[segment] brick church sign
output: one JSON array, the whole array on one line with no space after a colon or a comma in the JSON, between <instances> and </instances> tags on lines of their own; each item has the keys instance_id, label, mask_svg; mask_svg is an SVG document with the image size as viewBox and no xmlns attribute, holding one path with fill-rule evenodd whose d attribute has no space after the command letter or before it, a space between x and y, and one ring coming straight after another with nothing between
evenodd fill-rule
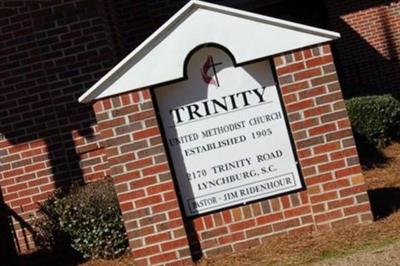
<instances>
[{"instance_id":1,"label":"brick church sign","mask_svg":"<svg viewBox=\"0 0 400 266\"><path fill-rule=\"evenodd\" d=\"M280 233L292 233L322 230L371 220L370 207L353 137L337 77L329 42L339 37L337 33L199 1L191 1L167 22L101 79L80 98L81 103L93 101L99 130L107 156L109 172L113 179L134 259L139 265L178 264L190 264L196 259L226 252L238 251L267 241L269 236Z\"/></svg>"}]
</instances>

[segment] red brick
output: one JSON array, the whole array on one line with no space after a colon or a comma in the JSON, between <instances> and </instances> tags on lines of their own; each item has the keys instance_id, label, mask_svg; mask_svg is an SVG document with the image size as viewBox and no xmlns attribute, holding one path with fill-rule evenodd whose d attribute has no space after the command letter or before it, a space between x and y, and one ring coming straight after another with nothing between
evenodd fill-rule
<instances>
[{"instance_id":1,"label":"red brick","mask_svg":"<svg viewBox=\"0 0 400 266\"><path fill-rule=\"evenodd\" d=\"M324 138L321 136L316 136L318 137L314 137L304 140L296 142L298 150L299 149L301 149L314 146L320 144L324 143Z\"/></svg>"},{"instance_id":2,"label":"red brick","mask_svg":"<svg viewBox=\"0 0 400 266\"><path fill-rule=\"evenodd\" d=\"M341 159L347 157L354 156L352 155L357 155L357 151L356 148L352 147L352 148L347 149L336 152L330 154L331 159L334 160Z\"/></svg>"},{"instance_id":3,"label":"red brick","mask_svg":"<svg viewBox=\"0 0 400 266\"><path fill-rule=\"evenodd\" d=\"M324 184L323 183L323 187L324 191L334 190L345 187L348 187L350 184L349 180L345 179L339 179L341 180L336 180L332 182Z\"/></svg>"},{"instance_id":4,"label":"red brick","mask_svg":"<svg viewBox=\"0 0 400 266\"><path fill-rule=\"evenodd\" d=\"M123 203L121 204L120 202L120 208L122 212L128 211L133 209L133 204L130 202L126 202L128 203Z\"/></svg>"},{"instance_id":5,"label":"red brick","mask_svg":"<svg viewBox=\"0 0 400 266\"><path fill-rule=\"evenodd\" d=\"M325 154L317 156L308 158L300 161L301 165L304 167L311 165L314 165L329 161L328 160L328 156Z\"/></svg>"},{"instance_id":6,"label":"red brick","mask_svg":"<svg viewBox=\"0 0 400 266\"><path fill-rule=\"evenodd\" d=\"M215 227L214 226L214 221L211 216L212 215L206 215L208 216L204 216L203 218L205 226L207 229Z\"/></svg>"},{"instance_id":7,"label":"red brick","mask_svg":"<svg viewBox=\"0 0 400 266\"><path fill-rule=\"evenodd\" d=\"M159 194L166 191L170 191L174 189L174 185L173 182L165 182L167 183L157 184L157 185L146 188L148 195Z\"/></svg>"},{"instance_id":8,"label":"red brick","mask_svg":"<svg viewBox=\"0 0 400 266\"><path fill-rule=\"evenodd\" d=\"M292 104L286 106L286 109L288 113L294 112L300 110L306 109L314 106L314 101L312 99L308 99L306 100L300 101L296 103Z\"/></svg>"},{"instance_id":9,"label":"red brick","mask_svg":"<svg viewBox=\"0 0 400 266\"><path fill-rule=\"evenodd\" d=\"M98 124L99 128L102 130L108 129L111 128L125 124L125 120L122 116L121 118L117 118L107 121L102 122Z\"/></svg>"},{"instance_id":10,"label":"red brick","mask_svg":"<svg viewBox=\"0 0 400 266\"><path fill-rule=\"evenodd\" d=\"M312 57L312 50L310 49L303 49L304 58L308 58Z\"/></svg>"},{"instance_id":11,"label":"red brick","mask_svg":"<svg viewBox=\"0 0 400 266\"><path fill-rule=\"evenodd\" d=\"M297 97L296 94L288 94L290 95L285 95L283 98L283 99L285 103L285 104L289 104L293 102L297 101Z\"/></svg>"},{"instance_id":12,"label":"red brick","mask_svg":"<svg viewBox=\"0 0 400 266\"><path fill-rule=\"evenodd\" d=\"M337 199L338 195L339 194L335 191L331 191L333 192L324 192L323 194L311 196L310 199L311 202L314 203L318 203L327 201L335 199Z\"/></svg>"},{"instance_id":13,"label":"red brick","mask_svg":"<svg viewBox=\"0 0 400 266\"><path fill-rule=\"evenodd\" d=\"M312 223L314 222L313 215L309 215L301 217L301 220L302 224Z\"/></svg>"},{"instance_id":14,"label":"red brick","mask_svg":"<svg viewBox=\"0 0 400 266\"><path fill-rule=\"evenodd\" d=\"M129 116L129 121L132 122L142 121L149 118L154 117L155 117L155 115L154 110L150 110L146 111L143 111L138 113L132 114L134 115Z\"/></svg>"},{"instance_id":15,"label":"red brick","mask_svg":"<svg viewBox=\"0 0 400 266\"><path fill-rule=\"evenodd\" d=\"M341 139L347 137L353 136L352 131L351 129L345 129L347 130L336 131L338 132L327 134L326 137L327 141L331 141Z\"/></svg>"},{"instance_id":16,"label":"red brick","mask_svg":"<svg viewBox=\"0 0 400 266\"><path fill-rule=\"evenodd\" d=\"M288 196L281 196L280 199L282 203L283 208L286 209L290 207L290 201Z\"/></svg>"},{"instance_id":17,"label":"red brick","mask_svg":"<svg viewBox=\"0 0 400 266\"><path fill-rule=\"evenodd\" d=\"M296 122L291 124L292 130L294 132L299 130L302 129L308 128L319 124L319 122L318 118L310 118L312 119L303 120L299 122Z\"/></svg>"},{"instance_id":18,"label":"red brick","mask_svg":"<svg viewBox=\"0 0 400 266\"><path fill-rule=\"evenodd\" d=\"M4 202L9 202L11 201L19 198L18 193L9 193L5 195L4 196L3 198Z\"/></svg>"},{"instance_id":19,"label":"red brick","mask_svg":"<svg viewBox=\"0 0 400 266\"><path fill-rule=\"evenodd\" d=\"M153 127L155 128L151 128L140 131L133 133L133 139L136 141L142 139L149 138L155 136L160 135L160 132L158 127Z\"/></svg>"},{"instance_id":20,"label":"red brick","mask_svg":"<svg viewBox=\"0 0 400 266\"><path fill-rule=\"evenodd\" d=\"M281 56L277 55L279 56L274 56L273 58L275 66L278 67L284 63Z\"/></svg>"},{"instance_id":21,"label":"red brick","mask_svg":"<svg viewBox=\"0 0 400 266\"><path fill-rule=\"evenodd\" d=\"M206 232L201 233L201 239L207 239L214 238L219 236L224 235L228 233L227 227L220 227L215 229L204 231Z\"/></svg>"},{"instance_id":22,"label":"red brick","mask_svg":"<svg viewBox=\"0 0 400 266\"><path fill-rule=\"evenodd\" d=\"M212 214L215 225L216 226L220 226L224 224L221 213L219 212L217 213ZM250 209L249 205L247 206L246 206L249 211L250 211ZM251 212L249 216L250 218L251 214Z\"/></svg>"},{"instance_id":23,"label":"red brick","mask_svg":"<svg viewBox=\"0 0 400 266\"><path fill-rule=\"evenodd\" d=\"M218 238L218 243L221 245L223 245L236 242L244 239L245 237L244 233L240 231L238 232L229 234L225 236L222 236Z\"/></svg>"},{"instance_id":24,"label":"red brick","mask_svg":"<svg viewBox=\"0 0 400 266\"><path fill-rule=\"evenodd\" d=\"M144 207L158 204L158 203L162 202L161 197L160 195L155 195L153 196L149 196L145 198L141 199L135 201L135 204L136 208Z\"/></svg>"},{"instance_id":25,"label":"red brick","mask_svg":"<svg viewBox=\"0 0 400 266\"><path fill-rule=\"evenodd\" d=\"M27 151L25 151L21 153L22 157L29 157L42 154L46 152L41 148L38 149L31 149Z\"/></svg>"},{"instance_id":26,"label":"red brick","mask_svg":"<svg viewBox=\"0 0 400 266\"><path fill-rule=\"evenodd\" d=\"M11 207L13 208L22 206L32 203L32 199L29 197L25 198L20 198L16 200L10 202Z\"/></svg>"},{"instance_id":27,"label":"red brick","mask_svg":"<svg viewBox=\"0 0 400 266\"><path fill-rule=\"evenodd\" d=\"M313 67L326 64L333 62L333 58L332 55L326 55L328 56L324 56L311 59L306 61L306 66L310 68Z\"/></svg>"},{"instance_id":28,"label":"red brick","mask_svg":"<svg viewBox=\"0 0 400 266\"><path fill-rule=\"evenodd\" d=\"M231 214L229 210L225 210L227 211L223 211L222 214L223 219L225 223L230 223L232 220Z\"/></svg>"},{"instance_id":29,"label":"red brick","mask_svg":"<svg viewBox=\"0 0 400 266\"><path fill-rule=\"evenodd\" d=\"M354 203L354 199L353 197L349 197L351 198L339 199L334 201L328 202L328 208L329 210L333 209L340 208L351 205L355 204Z\"/></svg>"},{"instance_id":30,"label":"red brick","mask_svg":"<svg viewBox=\"0 0 400 266\"><path fill-rule=\"evenodd\" d=\"M125 106L131 104L131 101L130 94L125 94L121 95L121 97L122 105Z\"/></svg>"},{"instance_id":31,"label":"red brick","mask_svg":"<svg viewBox=\"0 0 400 266\"><path fill-rule=\"evenodd\" d=\"M258 217L257 218L256 220L258 225L264 224L267 223L269 224L276 221L284 219L283 218L283 214L280 212L276 213L275 213Z\"/></svg>"},{"instance_id":32,"label":"red brick","mask_svg":"<svg viewBox=\"0 0 400 266\"><path fill-rule=\"evenodd\" d=\"M155 235L149 236L145 238L146 245L149 245L165 241L166 240L170 240L171 238L171 233L169 232L165 232L163 233L158 233Z\"/></svg>"},{"instance_id":33,"label":"red brick","mask_svg":"<svg viewBox=\"0 0 400 266\"><path fill-rule=\"evenodd\" d=\"M22 190L18 191L18 193L19 197L32 196L39 193L40 192L38 187L33 187L35 188L31 188L24 190Z\"/></svg>"},{"instance_id":34,"label":"red brick","mask_svg":"<svg viewBox=\"0 0 400 266\"><path fill-rule=\"evenodd\" d=\"M338 80L337 75L335 72L334 74L326 75L316 78L312 79L311 82L312 86L319 86L323 84L334 82Z\"/></svg>"},{"instance_id":35,"label":"red brick","mask_svg":"<svg viewBox=\"0 0 400 266\"><path fill-rule=\"evenodd\" d=\"M316 168L313 166L305 168L302 169L302 170L304 177L312 176L312 175L316 174Z\"/></svg>"},{"instance_id":36,"label":"red brick","mask_svg":"<svg viewBox=\"0 0 400 266\"><path fill-rule=\"evenodd\" d=\"M294 83L290 85L286 85L281 87L283 94L285 94L295 92L301 90L303 90L309 87L308 81L304 81L300 82Z\"/></svg>"},{"instance_id":37,"label":"red brick","mask_svg":"<svg viewBox=\"0 0 400 266\"><path fill-rule=\"evenodd\" d=\"M313 69L307 69L307 70L295 73L294 76L295 80L298 81L311 78L312 77L318 76L322 74L322 72L320 68L315 68Z\"/></svg>"},{"instance_id":38,"label":"red brick","mask_svg":"<svg viewBox=\"0 0 400 266\"><path fill-rule=\"evenodd\" d=\"M146 196L145 195L145 193L143 189L142 190L138 190L129 192L130 193L119 194L118 197L119 202L123 203L124 202L130 200L132 200Z\"/></svg>"},{"instance_id":39,"label":"red brick","mask_svg":"<svg viewBox=\"0 0 400 266\"><path fill-rule=\"evenodd\" d=\"M143 96L144 100L150 99L151 97L150 90L148 89L143 90L141 91Z\"/></svg>"},{"instance_id":40,"label":"red brick","mask_svg":"<svg viewBox=\"0 0 400 266\"><path fill-rule=\"evenodd\" d=\"M346 118L346 119L339 121L337 121L338 125L338 128L341 129L350 128L351 126L350 120Z\"/></svg>"},{"instance_id":41,"label":"red brick","mask_svg":"<svg viewBox=\"0 0 400 266\"><path fill-rule=\"evenodd\" d=\"M177 209L179 208L178 202L176 201L168 201L170 202L165 202L163 203L152 207L153 212L156 213L164 212Z\"/></svg>"},{"instance_id":42,"label":"red brick","mask_svg":"<svg viewBox=\"0 0 400 266\"><path fill-rule=\"evenodd\" d=\"M345 118L347 118L347 111L345 110L340 110L342 111L338 111L324 115L321 117L321 121L324 123L330 122L334 121L335 122L338 120Z\"/></svg>"},{"instance_id":43,"label":"red brick","mask_svg":"<svg viewBox=\"0 0 400 266\"><path fill-rule=\"evenodd\" d=\"M163 197L165 201L174 200L177 198L176 191L174 190L172 191L170 191L163 194Z\"/></svg>"},{"instance_id":44,"label":"red brick","mask_svg":"<svg viewBox=\"0 0 400 266\"><path fill-rule=\"evenodd\" d=\"M256 224L254 219L250 220L249 220L233 224L229 225L229 228L231 232L240 231L253 226Z\"/></svg>"},{"instance_id":45,"label":"red brick","mask_svg":"<svg viewBox=\"0 0 400 266\"><path fill-rule=\"evenodd\" d=\"M14 169L9 171L3 172L3 177L6 178L14 177L20 175L24 173L22 169L23 168L18 168L20 169Z\"/></svg>"},{"instance_id":46,"label":"red brick","mask_svg":"<svg viewBox=\"0 0 400 266\"><path fill-rule=\"evenodd\" d=\"M180 210L171 210L173 211L169 211L168 214L168 218L171 219L175 219L183 216L182 215L182 214ZM176 198L175 196L175 200L177 200ZM175 191L174 192L175 194Z\"/></svg>"},{"instance_id":47,"label":"red brick","mask_svg":"<svg viewBox=\"0 0 400 266\"><path fill-rule=\"evenodd\" d=\"M324 44L323 47L323 52L326 54L331 53L330 44Z\"/></svg>"},{"instance_id":48,"label":"red brick","mask_svg":"<svg viewBox=\"0 0 400 266\"><path fill-rule=\"evenodd\" d=\"M333 142L324 144L319 146L314 147L313 150L315 154L325 153L329 152L334 151L340 148L340 143L338 140L337 142ZM331 158L332 160L332 157Z\"/></svg>"},{"instance_id":49,"label":"red brick","mask_svg":"<svg viewBox=\"0 0 400 266\"><path fill-rule=\"evenodd\" d=\"M310 157L312 153L311 154L311 149L307 149L303 150L297 151L298 158L300 159Z\"/></svg>"},{"instance_id":50,"label":"red brick","mask_svg":"<svg viewBox=\"0 0 400 266\"><path fill-rule=\"evenodd\" d=\"M130 170L134 170L143 168L148 166L152 164L152 158L147 158L145 159L137 160L133 162L128 163L126 166L127 169Z\"/></svg>"},{"instance_id":51,"label":"red brick","mask_svg":"<svg viewBox=\"0 0 400 266\"><path fill-rule=\"evenodd\" d=\"M342 168L345 166L345 161L343 160L338 160L340 161L336 161L328 163L318 166L319 171L322 172L330 171Z\"/></svg>"},{"instance_id":52,"label":"red brick","mask_svg":"<svg viewBox=\"0 0 400 266\"><path fill-rule=\"evenodd\" d=\"M136 179L140 176L140 172L138 171L134 171L136 172L129 172L125 174L121 175L120 175L113 177L114 184L118 184L123 182L130 181L134 179ZM155 180L155 177L154 178Z\"/></svg>"},{"instance_id":53,"label":"red brick","mask_svg":"<svg viewBox=\"0 0 400 266\"><path fill-rule=\"evenodd\" d=\"M274 224L273 225L273 230L276 232L300 225L299 219L298 218L294 218L296 219L286 220L286 221Z\"/></svg>"},{"instance_id":54,"label":"red brick","mask_svg":"<svg viewBox=\"0 0 400 266\"><path fill-rule=\"evenodd\" d=\"M141 187L145 187L156 183L157 182L157 178L154 176L150 176L148 177L139 179L139 180L132 181L129 185L131 189L137 189Z\"/></svg>"},{"instance_id":55,"label":"red brick","mask_svg":"<svg viewBox=\"0 0 400 266\"><path fill-rule=\"evenodd\" d=\"M165 163L163 164L157 165L146 168L142 170L143 175L146 176L160 173L165 172L169 170L169 167L167 163Z\"/></svg>"},{"instance_id":56,"label":"red brick","mask_svg":"<svg viewBox=\"0 0 400 266\"><path fill-rule=\"evenodd\" d=\"M320 106L310 109L305 110L304 113L305 118L311 117L314 116L319 116L323 114L328 113L332 111L330 105L323 105L325 106Z\"/></svg>"},{"instance_id":57,"label":"red brick","mask_svg":"<svg viewBox=\"0 0 400 266\"><path fill-rule=\"evenodd\" d=\"M302 99L314 97L318 95L321 95L326 93L326 88L323 86L319 87L314 88L299 92L299 98Z\"/></svg>"},{"instance_id":58,"label":"red brick","mask_svg":"<svg viewBox=\"0 0 400 266\"><path fill-rule=\"evenodd\" d=\"M11 186L7 187L6 189L8 193L19 191L23 189L26 189L27 187L27 183L21 183L23 184L18 184Z\"/></svg>"},{"instance_id":59,"label":"red brick","mask_svg":"<svg viewBox=\"0 0 400 266\"><path fill-rule=\"evenodd\" d=\"M284 214L286 219L289 218L300 216L304 215L310 212L311 210L309 206L304 206L293 209L284 211Z\"/></svg>"},{"instance_id":60,"label":"red brick","mask_svg":"<svg viewBox=\"0 0 400 266\"><path fill-rule=\"evenodd\" d=\"M343 216L342 211L343 210L336 210L326 213L315 215L315 219L316 223L320 223L339 218Z\"/></svg>"},{"instance_id":61,"label":"red brick","mask_svg":"<svg viewBox=\"0 0 400 266\"><path fill-rule=\"evenodd\" d=\"M308 131L310 136L314 136L322 134L329 132L335 131L336 129L336 125L333 123L329 124L327 124L317 127L309 129L309 131Z\"/></svg>"},{"instance_id":62,"label":"red brick","mask_svg":"<svg viewBox=\"0 0 400 266\"><path fill-rule=\"evenodd\" d=\"M358 174L362 173L362 169L360 165L359 165L352 167L336 171L335 173L335 177L337 178L341 178L356 174Z\"/></svg>"},{"instance_id":63,"label":"red brick","mask_svg":"<svg viewBox=\"0 0 400 266\"><path fill-rule=\"evenodd\" d=\"M124 154L116 157L108 158L108 162L113 165L124 163L131 161L135 159L135 155L132 153L128 154Z\"/></svg>"},{"instance_id":64,"label":"red brick","mask_svg":"<svg viewBox=\"0 0 400 266\"><path fill-rule=\"evenodd\" d=\"M359 194L359 193L367 191L367 186L364 184L362 184L362 185L350 187L350 188L343 189L338 193L340 193L340 197L346 197L352 195Z\"/></svg>"},{"instance_id":65,"label":"red brick","mask_svg":"<svg viewBox=\"0 0 400 266\"><path fill-rule=\"evenodd\" d=\"M9 153L18 153L25 150L29 149L29 144L19 144L15 145L9 148Z\"/></svg>"},{"instance_id":66,"label":"red brick","mask_svg":"<svg viewBox=\"0 0 400 266\"><path fill-rule=\"evenodd\" d=\"M289 73L291 73L304 69L304 64L303 62L300 62L296 63L277 68L277 74L280 76Z\"/></svg>"}]
</instances>

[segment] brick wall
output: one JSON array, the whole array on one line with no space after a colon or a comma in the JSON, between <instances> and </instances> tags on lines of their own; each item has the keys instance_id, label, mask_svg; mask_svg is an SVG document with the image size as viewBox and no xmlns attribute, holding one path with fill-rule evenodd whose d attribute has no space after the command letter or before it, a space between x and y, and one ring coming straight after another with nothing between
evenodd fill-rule
<instances>
[{"instance_id":1,"label":"brick wall","mask_svg":"<svg viewBox=\"0 0 400 266\"><path fill-rule=\"evenodd\" d=\"M353 137L336 74L329 44L274 57L281 88L289 118L307 190L206 215L193 219L184 219L182 215L156 117L149 89L124 94L96 102L94 106L110 167L110 172L116 188L132 252L138 265L159 264L190 263L193 258L206 257L227 252L234 252L266 242L269 236L284 233L294 233L328 229L355 223L366 222L372 219L366 188L359 163Z\"/></svg>"},{"instance_id":2,"label":"brick wall","mask_svg":"<svg viewBox=\"0 0 400 266\"><path fill-rule=\"evenodd\" d=\"M393 92L397 93L400 86L400 45L400 36L399 32L400 24L400 2L395 0L336 1L332 0L326 0L326 5L328 10L329 18L332 28L342 34L342 38L336 42L337 50L337 55L340 65L340 72L343 84L346 88L346 93L350 95L358 95L375 93L380 94L389 92Z\"/></svg>"},{"instance_id":3,"label":"brick wall","mask_svg":"<svg viewBox=\"0 0 400 266\"><path fill-rule=\"evenodd\" d=\"M336 72L331 51L329 44L298 51L275 58L276 66L282 93L288 114L292 133L295 140L298 157L302 168L305 181L316 226L323 229L371 220L370 207L366 190L367 188L363 178L349 120L347 114Z\"/></svg>"},{"instance_id":4,"label":"brick wall","mask_svg":"<svg viewBox=\"0 0 400 266\"><path fill-rule=\"evenodd\" d=\"M13 221L19 251L24 252L34 249L31 237L30 217L35 214L38 208L37 203L45 199L57 187L67 187L72 180L82 180L91 181L101 178L107 174L105 156L99 142L99 136L94 114L90 105L78 104L77 98L105 73L107 69L115 63L105 17L105 10L94 1L77 0L55 1L0 1L0 30L1 34L0 55L0 185L5 205Z\"/></svg>"}]
</instances>

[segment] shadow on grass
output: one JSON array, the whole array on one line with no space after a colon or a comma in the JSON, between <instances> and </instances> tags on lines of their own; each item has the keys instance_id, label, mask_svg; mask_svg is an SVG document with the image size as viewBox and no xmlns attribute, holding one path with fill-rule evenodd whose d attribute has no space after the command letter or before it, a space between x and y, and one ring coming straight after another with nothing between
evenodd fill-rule
<instances>
[{"instance_id":1,"label":"shadow on grass","mask_svg":"<svg viewBox=\"0 0 400 266\"><path fill-rule=\"evenodd\" d=\"M399 210L400 210L400 188L396 187L387 187L383 188L372 189L368 191L368 194L370 199L371 207L375 221L386 217Z\"/></svg>"},{"instance_id":2,"label":"shadow on grass","mask_svg":"<svg viewBox=\"0 0 400 266\"><path fill-rule=\"evenodd\" d=\"M354 135L360 160L361 166L362 164L363 169L367 170L376 167L382 166L388 163L390 159L383 154L377 147L369 143L368 143L366 139L355 132Z\"/></svg>"}]
</instances>

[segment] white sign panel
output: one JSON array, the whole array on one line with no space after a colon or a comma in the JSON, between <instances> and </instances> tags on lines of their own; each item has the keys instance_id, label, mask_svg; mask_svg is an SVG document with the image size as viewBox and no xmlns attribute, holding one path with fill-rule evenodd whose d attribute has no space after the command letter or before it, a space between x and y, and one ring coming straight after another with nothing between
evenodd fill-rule
<instances>
[{"instance_id":1,"label":"white sign panel","mask_svg":"<svg viewBox=\"0 0 400 266\"><path fill-rule=\"evenodd\" d=\"M235 67L230 57L221 49L209 47L197 51L191 58L187 67L188 80L157 88L155 93L173 165L186 214L192 216L299 189L302 186L284 117L283 111L270 67L269 62L265 61Z\"/></svg>"}]
</instances>

